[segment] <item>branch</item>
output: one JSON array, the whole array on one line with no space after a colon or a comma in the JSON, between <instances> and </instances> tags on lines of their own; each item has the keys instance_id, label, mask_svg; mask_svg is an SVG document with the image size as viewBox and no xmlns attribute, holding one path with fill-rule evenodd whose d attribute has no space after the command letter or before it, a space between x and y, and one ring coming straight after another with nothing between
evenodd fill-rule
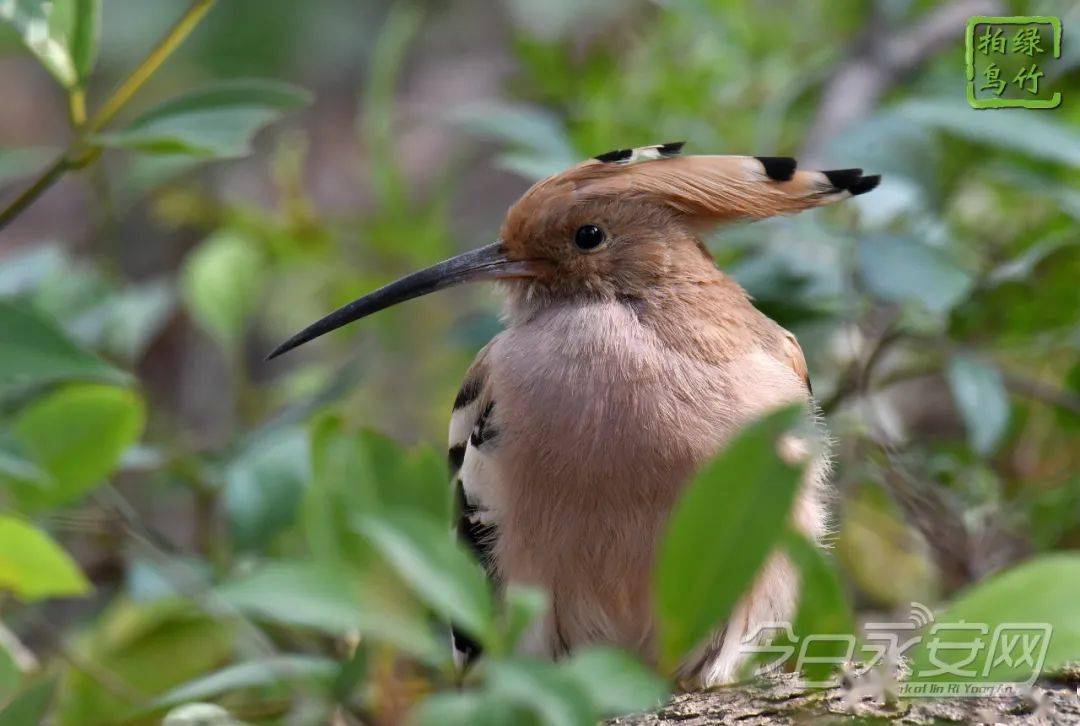
<instances>
[{"instance_id":1,"label":"branch","mask_svg":"<svg viewBox=\"0 0 1080 726\"><path fill-rule=\"evenodd\" d=\"M859 697L852 690L839 687L826 690L812 690L798 685L793 676L788 675L708 691L677 695L666 705L653 712L616 718L608 723L623 726L679 726L710 723L757 725L776 724L861 722L874 723L992 723L1017 724L1075 723L1080 719L1080 695L1072 678L1044 682L1028 695L996 698L914 698L897 702L873 697Z\"/></svg>"},{"instance_id":2,"label":"branch","mask_svg":"<svg viewBox=\"0 0 1080 726\"><path fill-rule=\"evenodd\" d=\"M927 12L920 20L909 27L897 30L887 27L877 13L869 21L858 43L864 50L841 63L823 90L821 104L806 136L800 157L810 164L821 162L828 141L856 121L869 115L888 91L906 75L935 53L962 34L969 16L1000 14L1002 3L997 0L954 0Z\"/></svg>"},{"instance_id":3,"label":"branch","mask_svg":"<svg viewBox=\"0 0 1080 726\"><path fill-rule=\"evenodd\" d=\"M0 232L42 195L68 171L85 167L97 160L103 149L88 142L90 136L104 128L143 86L160 66L190 34L217 0L195 0L187 10L124 82L116 89L99 110L79 132L76 138L67 149L0 213ZM72 119L76 124L84 101L80 95L73 99Z\"/></svg>"}]
</instances>

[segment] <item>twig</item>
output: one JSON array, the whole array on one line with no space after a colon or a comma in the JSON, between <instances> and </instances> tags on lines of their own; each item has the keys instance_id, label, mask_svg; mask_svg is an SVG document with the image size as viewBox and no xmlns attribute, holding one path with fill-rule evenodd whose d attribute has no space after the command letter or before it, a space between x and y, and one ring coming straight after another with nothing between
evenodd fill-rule
<instances>
[{"instance_id":1,"label":"twig","mask_svg":"<svg viewBox=\"0 0 1080 726\"><path fill-rule=\"evenodd\" d=\"M51 187L68 171L82 168L96 161L102 152L102 148L92 143L89 138L107 125L141 88L161 65L190 34L217 0L196 0L124 82L117 88L93 117L83 126L78 119L84 112L85 99L79 94L70 98L72 120L78 131L77 136L70 146L0 213L0 231L4 228Z\"/></svg>"},{"instance_id":2,"label":"twig","mask_svg":"<svg viewBox=\"0 0 1080 726\"><path fill-rule=\"evenodd\" d=\"M827 142L854 122L870 114L884 95L898 82L946 44L962 34L969 16L998 14L1002 4L996 0L955 0L928 11L918 22L899 30L887 27L880 17L872 17L858 44L865 49L842 63L824 88L820 105L807 133L800 157L808 163L821 162Z\"/></svg>"},{"instance_id":3,"label":"twig","mask_svg":"<svg viewBox=\"0 0 1080 726\"><path fill-rule=\"evenodd\" d=\"M1005 387L1015 393L1068 411L1080 416L1080 396L1069 391L1059 389L1049 384L1012 373L1002 372Z\"/></svg>"},{"instance_id":4,"label":"twig","mask_svg":"<svg viewBox=\"0 0 1080 726\"><path fill-rule=\"evenodd\" d=\"M87 124L87 133L94 133L99 131L112 120L115 116L150 78L162 64L190 34L214 4L215 0L195 0L191 6L125 81L120 85Z\"/></svg>"}]
</instances>

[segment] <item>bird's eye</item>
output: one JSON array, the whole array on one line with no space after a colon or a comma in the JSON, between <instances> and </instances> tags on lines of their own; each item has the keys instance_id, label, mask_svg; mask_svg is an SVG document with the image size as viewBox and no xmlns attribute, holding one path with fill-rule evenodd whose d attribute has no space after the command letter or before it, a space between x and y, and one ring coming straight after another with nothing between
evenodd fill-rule
<instances>
[{"instance_id":1,"label":"bird's eye","mask_svg":"<svg viewBox=\"0 0 1080 726\"><path fill-rule=\"evenodd\" d=\"M574 236L574 244L578 249L585 250L593 250L600 246L605 240L605 234L603 230L595 225L584 225L577 229Z\"/></svg>"}]
</instances>

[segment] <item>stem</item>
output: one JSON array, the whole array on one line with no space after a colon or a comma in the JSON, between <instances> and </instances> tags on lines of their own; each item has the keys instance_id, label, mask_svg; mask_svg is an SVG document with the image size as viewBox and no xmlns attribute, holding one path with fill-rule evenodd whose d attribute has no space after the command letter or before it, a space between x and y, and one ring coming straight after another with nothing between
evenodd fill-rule
<instances>
[{"instance_id":1,"label":"stem","mask_svg":"<svg viewBox=\"0 0 1080 726\"><path fill-rule=\"evenodd\" d=\"M0 213L0 230L4 229L12 220L20 214L63 175L70 167L65 153L59 157L27 188Z\"/></svg>"},{"instance_id":2,"label":"stem","mask_svg":"<svg viewBox=\"0 0 1080 726\"><path fill-rule=\"evenodd\" d=\"M215 0L196 0L125 81L113 92L111 96L90 120L86 130L89 135L99 131L113 119L116 115L139 90L162 64L190 34L214 4Z\"/></svg>"},{"instance_id":3,"label":"stem","mask_svg":"<svg viewBox=\"0 0 1080 726\"><path fill-rule=\"evenodd\" d=\"M72 126L76 133L80 132L86 121L86 101L85 90L81 86L77 86L69 91L68 99L69 101L69 113Z\"/></svg>"},{"instance_id":4,"label":"stem","mask_svg":"<svg viewBox=\"0 0 1080 726\"><path fill-rule=\"evenodd\" d=\"M113 93L93 117L85 124L80 123L80 114L85 117L85 101L80 90L72 94L70 100L71 117L80 133L66 151L41 173L37 179L0 212L0 232L69 170L83 167L95 161L102 152L102 148L87 144L86 137L99 131L113 119L165 61L190 34L217 0L195 0L188 9L129 76Z\"/></svg>"}]
</instances>

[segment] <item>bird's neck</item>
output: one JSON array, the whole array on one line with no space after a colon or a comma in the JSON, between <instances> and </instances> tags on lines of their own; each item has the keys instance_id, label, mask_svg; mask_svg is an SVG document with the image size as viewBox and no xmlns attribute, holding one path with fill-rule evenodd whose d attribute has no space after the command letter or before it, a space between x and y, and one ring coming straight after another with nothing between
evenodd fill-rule
<instances>
[{"instance_id":1,"label":"bird's neck","mask_svg":"<svg viewBox=\"0 0 1080 726\"><path fill-rule=\"evenodd\" d=\"M644 325L650 328L666 347L693 358L708 361L726 360L740 357L757 346L763 329L768 321L751 303L748 295L739 284L719 270L714 270L712 274L691 279L675 279L653 289L639 306L638 319Z\"/></svg>"}]
</instances>

